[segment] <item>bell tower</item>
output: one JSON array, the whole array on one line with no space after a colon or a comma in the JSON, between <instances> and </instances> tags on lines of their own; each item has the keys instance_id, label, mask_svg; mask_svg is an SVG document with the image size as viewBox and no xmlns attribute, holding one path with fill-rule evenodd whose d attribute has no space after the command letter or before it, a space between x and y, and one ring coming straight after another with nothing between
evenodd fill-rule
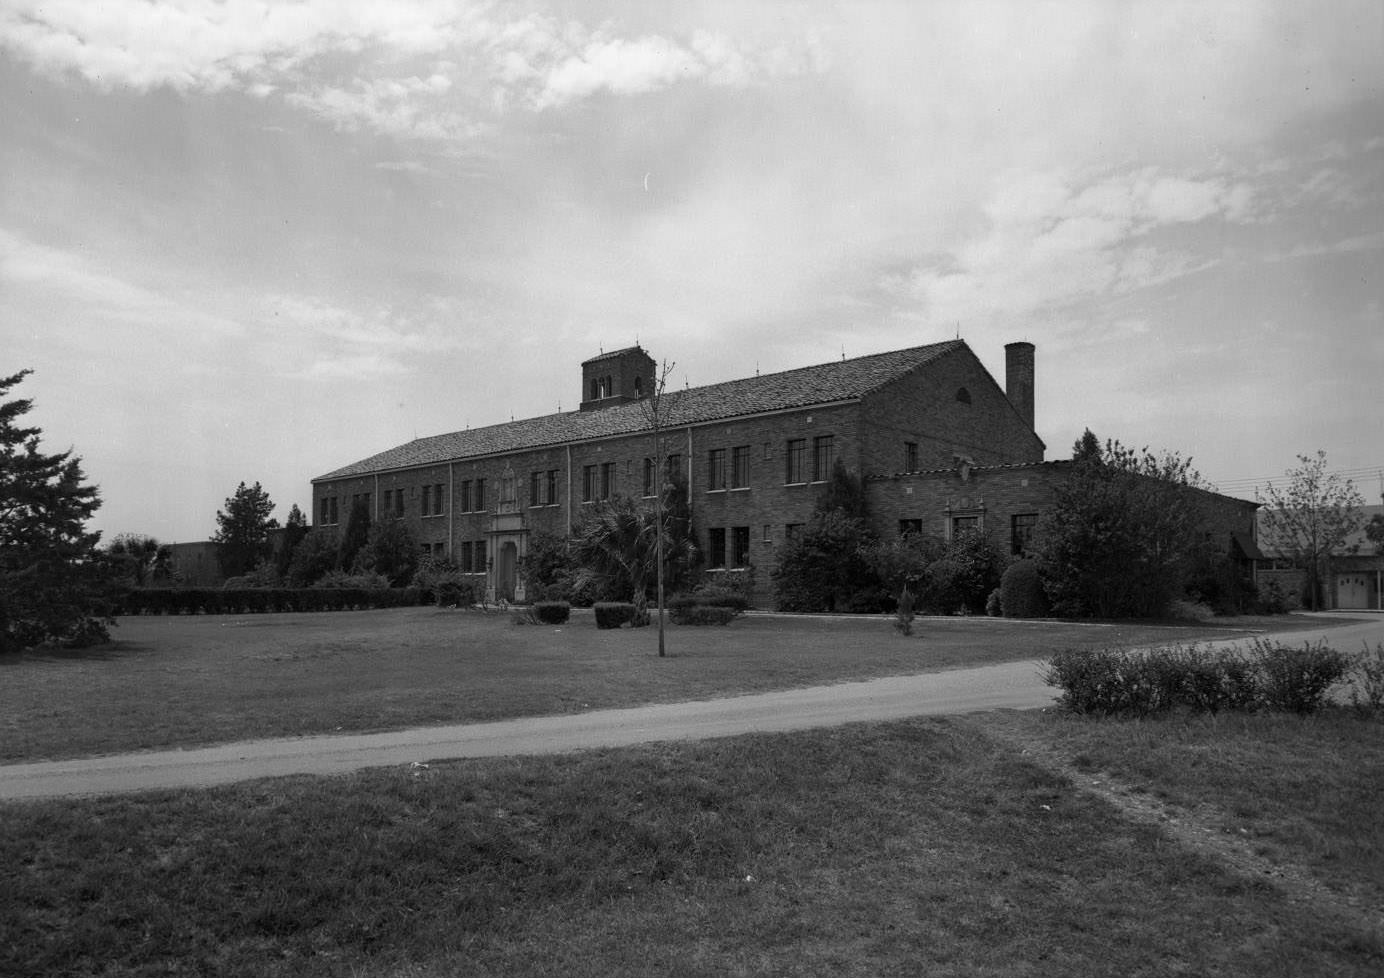
<instances>
[{"instance_id":1,"label":"bell tower","mask_svg":"<svg viewBox=\"0 0 1384 978\"><path fill-rule=\"evenodd\" d=\"M582 363L582 397L579 408L583 411L596 410L642 399L652 391L655 369L654 360L638 345L600 355Z\"/></svg>"}]
</instances>

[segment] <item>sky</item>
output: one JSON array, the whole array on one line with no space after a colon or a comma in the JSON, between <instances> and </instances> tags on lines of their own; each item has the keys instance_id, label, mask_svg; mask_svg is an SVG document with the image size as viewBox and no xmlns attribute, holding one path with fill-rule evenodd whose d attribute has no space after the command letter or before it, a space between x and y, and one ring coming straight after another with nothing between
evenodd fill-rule
<instances>
[{"instance_id":1,"label":"sky","mask_svg":"<svg viewBox=\"0 0 1384 978\"><path fill-rule=\"evenodd\" d=\"M47 451L73 448L105 499L92 528L177 542L208 539L237 484L261 482L282 521L293 504L309 510L311 478L411 439L577 407L582 359L637 343L671 368L670 383L693 386L962 337L1003 385L1004 343L1024 339L1037 345L1037 428L1052 458L1066 458L1085 428L1133 447L1177 451L1222 490L1243 495L1320 449L1375 502L1384 466L1384 6L1376 0L1209 2L465 2L461 0L0 0L0 376L34 370L10 395L31 398Z\"/></svg>"}]
</instances>

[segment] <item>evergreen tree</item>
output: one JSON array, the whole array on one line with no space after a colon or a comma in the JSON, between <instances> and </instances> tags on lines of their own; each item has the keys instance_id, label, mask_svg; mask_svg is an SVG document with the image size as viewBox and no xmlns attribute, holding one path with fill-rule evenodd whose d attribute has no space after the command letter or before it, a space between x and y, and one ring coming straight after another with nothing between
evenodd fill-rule
<instances>
[{"instance_id":1,"label":"evergreen tree","mask_svg":"<svg viewBox=\"0 0 1384 978\"><path fill-rule=\"evenodd\" d=\"M355 572L357 557L370 539L372 521L368 507L363 499L357 498L353 503L340 538L338 560L338 567L347 574Z\"/></svg>"},{"instance_id":2,"label":"evergreen tree","mask_svg":"<svg viewBox=\"0 0 1384 978\"><path fill-rule=\"evenodd\" d=\"M294 554L298 546L310 531L306 517L295 502L291 507L281 539L281 544L276 561L276 570L280 578L287 578Z\"/></svg>"},{"instance_id":3,"label":"evergreen tree","mask_svg":"<svg viewBox=\"0 0 1384 978\"><path fill-rule=\"evenodd\" d=\"M270 532L278 527L278 523L270 515L275 505L257 481L251 488L241 481L233 495L225 500L225 511L218 510L216 517L219 529L212 539L216 545L218 561L223 574L228 578L246 575L271 554Z\"/></svg>"},{"instance_id":4,"label":"evergreen tree","mask_svg":"<svg viewBox=\"0 0 1384 978\"><path fill-rule=\"evenodd\" d=\"M50 455L40 451L39 427L22 427L18 421L33 407L30 399L0 401L0 652L16 651L49 641L88 644L108 639L109 612L104 575L97 549L100 533L87 531L85 525L101 504L98 488L86 483L79 459L69 451ZM30 370L0 379L0 398L21 382Z\"/></svg>"}]
</instances>

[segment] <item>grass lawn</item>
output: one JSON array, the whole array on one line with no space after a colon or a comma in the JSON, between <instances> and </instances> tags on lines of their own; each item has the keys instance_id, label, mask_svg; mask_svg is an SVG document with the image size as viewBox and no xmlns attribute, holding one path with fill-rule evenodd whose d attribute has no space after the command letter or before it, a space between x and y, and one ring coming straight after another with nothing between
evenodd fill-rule
<instances>
[{"instance_id":1,"label":"grass lawn","mask_svg":"<svg viewBox=\"0 0 1384 978\"><path fill-rule=\"evenodd\" d=\"M317 976L852 976L1375 976L1384 971L1384 931L1363 916L1343 915L1292 898L1268 879L1242 873L1122 811L1014 746L1019 734L1163 793L1253 821L1290 858L1336 873L1374 846L1365 875L1378 873L1377 786L1384 781L1384 724L1348 718L1254 718L1249 724L1080 722L1023 714L925 720L515 760L471 761L319 779L283 779L219 789L0 806L0 973L36 976L138 975ZM1337 861L1314 851L1313 833L1336 839ZM1299 784L1311 770L1322 804Z\"/></svg>"},{"instance_id":2,"label":"grass lawn","mask_svg":"<svg viewBox=\"0 0 1384 978\"><path fill-rule=\"evenodd\" d=\"M77 652L41 651L0 658L0 761L40 760L298 734L370 731L695 699L1030 658L1064 648L1175 642L1237 633L1195 626L1103 625L975 619L921 619L908 639L895 633L888 618L845 620L749 615L727 628L669 627L669 658L658 659L654 629L599 631L586 611L561 628L514 624L509 616L426 608L335 613L123 618L108 647ZM1241 627L1321 627L1321 620L1278 618L1233 622Z\"/></svg>"}]
</instances>

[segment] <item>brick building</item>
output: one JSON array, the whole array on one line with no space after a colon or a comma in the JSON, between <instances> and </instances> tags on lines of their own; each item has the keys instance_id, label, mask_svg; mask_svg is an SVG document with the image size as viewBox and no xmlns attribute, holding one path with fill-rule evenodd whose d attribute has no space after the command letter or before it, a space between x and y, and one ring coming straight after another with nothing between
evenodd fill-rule
<instances>
[{"instance_id":1,"label":"brick building","mask_svg":"<svg viewBox=\"0 0 1384 978\"><path fill-rule=\"evenodd\" d=\"M778 546L810 517L820 488L837 460L866 478L882 532L892 532L904 520L930 521L946 533L973 516L985 528L1014 525L977 486L1013 476L1020 482L1006 491L1018 516L1038 509L1042 495L1022 496L1029 484L1045 484L1044 445L1034 431L1035 351L1026 341L1006 345L1006 383L1002 389L963 340L954 340L673 392L664 397L665 451L686 480L699 547L709 570L754 568L760 599L767 599ZM581 520L583 508L618 494L650 498L657 483L647 400L656 380L654 360L636 346L583 362L580 409L412 441L312 479L314 526L341 525L358 499L376 520L404 519L426 552L450 557L485 586L488 596L524 599L524 583L517 567L535 531L566 534ZM964 472L960 491L950 482Z\"/></svg>"}]
</instances>

